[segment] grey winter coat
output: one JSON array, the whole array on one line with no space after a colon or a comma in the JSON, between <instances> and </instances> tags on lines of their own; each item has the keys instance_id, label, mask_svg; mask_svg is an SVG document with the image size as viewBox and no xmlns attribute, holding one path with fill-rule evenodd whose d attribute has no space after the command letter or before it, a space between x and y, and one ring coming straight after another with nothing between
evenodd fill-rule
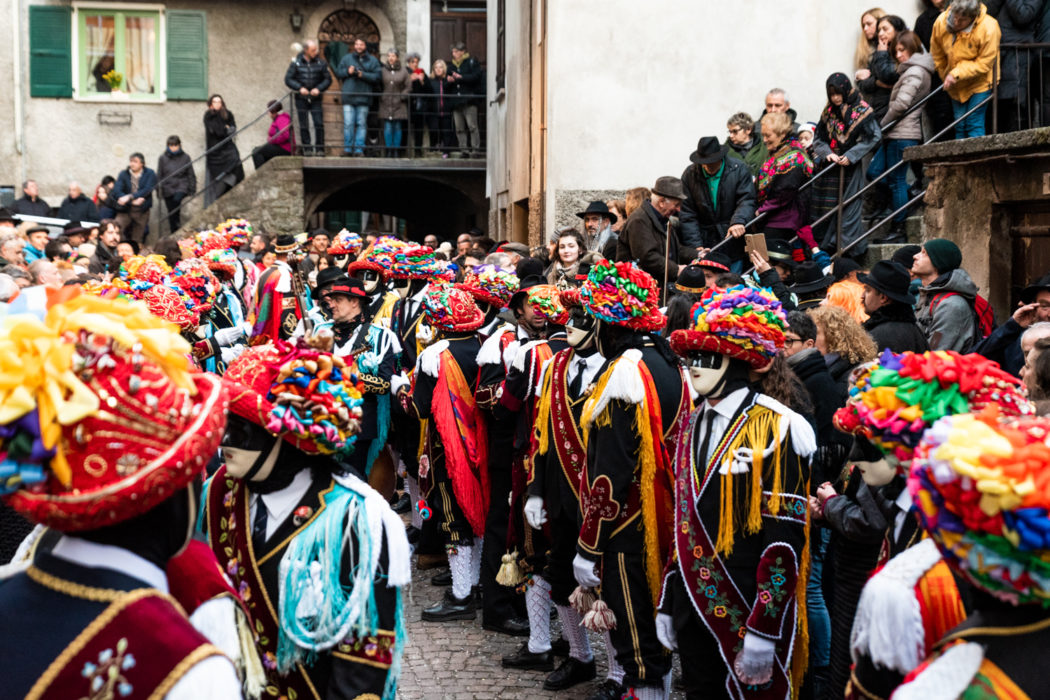
<instances>
[{"instance_id":1,"label":"grey winter coat","mask_svg":"<svg viewBox=\"0 0 1050 700\"><path fill-rule=\"evenodd\" d=\"M973 305L978 290L968 273L961 269L956 269L949 274L940 276L928 286L921 287L917 312L917 320L927 339L931 350L952 350L962 353L968 353L981 339L978 335L976 317Z\"/></svg>"},{"instance_id":2,"label":"grey winter coat","mask_svg":"<svg viewBox=\"0 0 1050 700\"><path fill-rule=\"evenodd\" d=\"M902 117L908 109L929 94L936 71L931 53L913 54L908 60L898 66L899 79L893 86L887 111L880 123L883 127ZM907 139L922 140L922 126L921 122L922 110L918 109L902 119L898 125L883 135L887 139Z\"/></svg>"},{"instance_id":3,"label":"grey winter coat","mask_svg":"<svg viewBox=\"0 0 1050 700\"><path fill-rule=\"evenodd\" d=\"M382 81L382 95L380 99L379 116L381 120L408 120L407 97L411 91L410 73L398 62L392 66L388 63L383 63L381 71Z\"/></svg>"},{"instance_id":4,"label":"grey winter coat","mask_svg":"<svg viewBox=\"0 0 1050 700\"><path fill-rule=\"evenodd\" d=\"M336 70L336 75L342 82L341 88L343 105L371 105L372 93L380 90L381 72L381 67L377 58L366 51L360 56L353 51L342 58ZM355 70L354 75L350 77L349 70L352 66Z\"/></svg>"}]
</instances>

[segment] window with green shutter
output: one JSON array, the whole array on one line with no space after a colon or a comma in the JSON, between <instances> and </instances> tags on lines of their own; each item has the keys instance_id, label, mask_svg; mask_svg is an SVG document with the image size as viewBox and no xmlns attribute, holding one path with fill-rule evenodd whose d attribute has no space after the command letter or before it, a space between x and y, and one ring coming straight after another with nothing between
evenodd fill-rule
<instances>
[{"instance_id":1,"label":"window with green shutter","mask_svg":"<svg viewBox=\"0 0 1050 700\"><path fill-rule=\"evenodd\" d=\"M162 43L159 34L162 24L160 10L131 10L118 7L108 8L87 5L76 8L76 23L78 43L77 70L77 98L153 101L163 99L161 76Z\"/></svg>"},{"instance_id":2,"label":"window with green shutter","mask_svg":"<svg viewBox=\"0 0 1050 700\"><path fill-rule=\"evenodd\" d=\"M167 27L167 98L171 100L199 100L206 101L208 97L208 46L206 17L205 12L177 10L169 10L166 15Z\"/></svg>"},{"instance_id":3,"label":"window with green shutter","mask_svg":"<svg viewBox=\"0 0 1050 700\"><path fill-rule=\"evenodd\" d=\"M67 6L52 6L30 5L29 9L30 96L35 97L73 97L71 44L71 8Z\"/></svg>"}]
</instances>

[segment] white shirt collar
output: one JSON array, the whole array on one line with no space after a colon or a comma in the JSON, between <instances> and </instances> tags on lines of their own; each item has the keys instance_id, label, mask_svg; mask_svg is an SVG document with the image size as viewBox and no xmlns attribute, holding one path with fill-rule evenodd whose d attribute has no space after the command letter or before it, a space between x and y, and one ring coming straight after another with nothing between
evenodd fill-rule
<instances>
[{"instance_id":1,"label":"white shirt collar","mask_svg":"<svg viewBox=\"0 0 1050 700\"><path fill-rule=\"evenodd\" d=\"M267 538L271 537L278 527L285 521L308 490L312 481L311 470L305 469L296 474L291 483L285 488L271 493L259 495L254 506L258 507L258 500L261 500L267 509L268 514L267 525Z\"/></svg>"},{"instance_id":2,"label":"white shirt collar","mask_svg":"<svg viewBox=\"0 0 1050 700\"><path fill-rule=\"evenodd\" d=\"M731 420L733 416L739 408L747 394L748 390L745 386L736 390L724 398L712 407L706 400L704 401L705 411L709 408L713 410L720 415Z\"/></svg>"},{"instance_id":3,"label":"white shirt collar","mask_svg":"<svg viewBox=\"0 0 1050 700\"><path fill-rule=\"evenodd\" d=\"M128 550L121 547L106 545L67 535L63 535L55 545L51 553L56 557L85 567L108 569L142 581L164 593L169 593L167 575L161 568Z\"/></svg>"}]
</instances>

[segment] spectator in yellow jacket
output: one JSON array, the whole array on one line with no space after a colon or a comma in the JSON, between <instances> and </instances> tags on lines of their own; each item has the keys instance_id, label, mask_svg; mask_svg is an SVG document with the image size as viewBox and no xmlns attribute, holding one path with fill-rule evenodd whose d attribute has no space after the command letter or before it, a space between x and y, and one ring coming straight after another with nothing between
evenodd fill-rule
<instances>
[{"instance_id":1,"label":"spectator in yellow jacket","mask_svg":"<svg viewBox=\"0 0 1050 700\"><path fill-rule=\"evenodd\" d=\"M989 97L999 70L1000 27L996 19L988 14L985 5L977 0L953 0L948 10L942 13L934 23L930 49L936 68L944 83L945 89L951 99L954 117L958 119ZM956 124L956 138L965 138L985 135L985 103Z\"/></svg>"}]
</instances>

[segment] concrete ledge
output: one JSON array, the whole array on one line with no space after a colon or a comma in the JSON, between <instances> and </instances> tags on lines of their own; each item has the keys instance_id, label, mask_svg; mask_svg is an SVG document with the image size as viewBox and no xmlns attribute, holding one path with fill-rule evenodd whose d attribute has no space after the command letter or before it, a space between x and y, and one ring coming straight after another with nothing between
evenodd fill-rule
<instances>
[{"instance_id":1,"label":"concrete ledge","mask_svg":"<svg viewBox=\"0 0 1050 700\"><path fill-rule=\"evenodd\" d=\"M902 155L905 161L931 162L938 161L950 161L956 159L971 159L975 157L999 157L1006 158L1012 154L1047 149L1050 145L1050 126L1036 129L959 140L955 140L907 148Z\"/></svg>"}]
</instances>

